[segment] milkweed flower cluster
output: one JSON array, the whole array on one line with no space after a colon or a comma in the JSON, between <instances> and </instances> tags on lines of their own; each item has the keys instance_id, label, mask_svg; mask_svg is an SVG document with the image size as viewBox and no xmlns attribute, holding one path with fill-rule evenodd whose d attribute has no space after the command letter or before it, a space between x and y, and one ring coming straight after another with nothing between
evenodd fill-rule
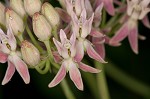
<instances>
[{"instance_id":1,"label":"milkweed flower cluster","mask_svg":"<svg viewBox=\"0 0 150 99\"><path fill-rule=\"evenodd\" d=\"M83 62L85 56L101 63L107 63L107 60L105 60L105 44L112 46L117 46L121 45L121 41L127 36L128 36L131 47L134 52L138 54L138 20L142 20L142 21L146 27L150 28L150 26L147 15L150 10L149 6L150 2L149 0L128 0L123 3L118 0L59 0L56 2L60 3L61 7L54 7L48 2L42 2L39 0L10 0L9 4L6 8L1 2L0 4L0 62L3 63L8 62L8 65L6 73L2 82L2 86L3 85L10 81L16 69L26 84L30 82L29 68L36 69L39 73L44 74L50 71L55 71L59 69L56 75L52 81L47 86L51 88L59 84L65 77L68 71L70 78L79 90L83 90L83 84L81 74L79 70L80 69L86 72L99 73L101 70L95 68ZM119 17L118 21L115 20L107 25L105 18L106 13L112 17ZM115 24L122 24L121 28L110 34L113 29L113 22L117 22ZM121 13L122 4L126 13L127 14ZM114 3L118 6L115 9ZM106 25L102 25L101 23L106 24ZM120 18L120 14L122 15ZM5 33L7 30L7 34Z\"/></svg>"}]
</instances>

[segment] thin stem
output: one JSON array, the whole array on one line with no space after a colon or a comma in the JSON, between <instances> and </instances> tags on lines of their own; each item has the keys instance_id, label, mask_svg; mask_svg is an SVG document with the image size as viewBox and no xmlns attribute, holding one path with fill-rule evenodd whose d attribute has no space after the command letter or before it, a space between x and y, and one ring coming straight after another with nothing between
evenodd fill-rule
<instances>
[{"instance_id":1,"label":"thin stem","mask_svg":"<svg viewBox=\"0 0 150 99\"><path fill-rule=\"evenodd\" d=\"M58 26L57 25L53 28L52 33L56 40L57 39L58 41L58 36L57 32Z\"/></svg>"},{"instance_id":2,"label":"thin stem","mask_svg":"<svg viewBox=\"0 0 150 99\"><path fill-rule=\"evenodd\" d=\"M65 94L67 99L76 99L74 95L69 87L67 82L65 78L61 83L60 83L64 93Z\"/></svg>"},{"instance_id":3,"label":"thin stem","mask_svg":"<svg viewBox=\"0 0 150 99\"><path fill-rule=\"evenodd\" d=\"M18 35L17 36L20 42L22 42L24 40L23 37L22 33L18 33L20 34Z\"/></svg>"},{"instance_id":4,"label":"thin stem","mask_svg":"<svg viewBox=\"0 0 150 99\"><path fill-rule=\"evenodd\" d=\"M40 52L41 54L43 51L42 47L38 44L38 43L34 37L27 23L27 18L26 20L26 30L30 38L33 43L38 49Z\"/></svg>"},{"instance_id":5,"label":"thin stem","mask_svg":"<svg viewBox=\"0 0 150 99\"><path fill-rule=\"evenodd\" d=\"M106 64L105 68L106 66L105 70L106 68L106 73L112 78L120 84L124 86L130 90L134 92L139 94L139 95L147 97L145 98L150 98L150 86L147 85L139 81L127 74L121 70L116 67L118 66L116 66L109 61L109 62L110 63Z\"/></svg>"},{"instance_id":6,"label":"thin stem","mask_svg":"<svg viewBox=\"0 0 150 99\"><path fill-rule=\"evenodd\" d=\"M100 97L99 95L100 99L110 99L108 88L107 83L105 76L105 70L103 66L104 65L96 61L95 62L95 67L102 70L103 71L97 74L97 79L98 89L100 93L100 95L99 93Z\"/></svg>"},{"instance_id":7,"label":"thin stem","mask_svg":"<svg viewBox=\"0 0 150 99\"><path fill-rule=\"evenodd\" d=\"M53 60L54 59L50 46L49 40L45 40L47 41L44 41L44 43L47 49L48 55L50 58L50 60Z\"/></svg>"},{"instance_id":8,"label":"thin stem","mask_svg":"<svg viewBox=\"0 0 150 99\"><path fill-rule=\"evenodd\" d=\"M50 67L50 63L49 60L46 60L46 64L45 66L45 61L41 62L41 64L42 68L44 64L45 68L44 69L40 68L40 65L36 66L35 69L41 74L45 74L49 71Z\"/></svg>"},{"instance_id":9,"label":"thin stem","mask_svg":"<svg viewBox=\"0 0 150 99\"><path fill-rule=\"evenodd\" d=\"M93 75L94 74L88 73L84 73L86 72L82 73L82 77L84 78L85 82L88 86L92 94L94 95L95 99L98 99L99 98L99 94L97 90L97 85L95 84L96 80Z\"/></svg>"},{"instance_id":10,"label":"thin stem","mask_svg":"<svg viewBox=\"0 0 150 99\"><path fill-rule=\"evenodd\" d=\"M101 11L104 12L102 14L102 18L101 27L102 29L105 25L107 16L106 15L106 11L105 10Z\"/></svg>"}]
</instances>

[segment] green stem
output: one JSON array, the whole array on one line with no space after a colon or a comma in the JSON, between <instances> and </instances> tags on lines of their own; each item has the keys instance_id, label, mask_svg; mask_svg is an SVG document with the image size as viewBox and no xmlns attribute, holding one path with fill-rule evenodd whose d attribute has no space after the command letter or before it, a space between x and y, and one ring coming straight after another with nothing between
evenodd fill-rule
<instances>
[{"instance_id":1,"label":"green stem","mask_svg":"<svg viewBox=\"0 0 150 99\"><path fill-rule=\"evenodd\" d=\"M18 33L20 34L18 35L17 36L20 42L22 42L24 40L23 37L22 33Z\"/></svg>"},{"instance_id":2,"label":"green stem","mask_svg":"<svg viewBox=\"0 0 150 99\"><path fill-rule=\"evenodd\" d=\"M45 74L49 71L50 67L50 63L48 59L46 62L46 66L45 63L45 61L41 62L41 64L42 68L44 64L45 68L44 69L40 68L40 65L36 66L35 69L41 74Z\"/></svg>"},{"instance_id":3,"label":"green stem","mask_svg":"<svg viewBox=\"0 0 150 99\"><path fill-rule=\"evenodd\" d=\"M121 70L116 67L118 66L116 66L109 61L109 62L110 63L106 64L106 68L104 69L106 69L106 73L112 78L120 84L124 86L130 90L134 92L139 94L139 95L147 97L145 98L150 98L150 86L147 85L135 79Z\"/></svg>"},{"instance_id":4,"label":"green stem","mask_svg":"<svg viewBox=\"0 0 150 99\"><path fill-rule=\"evenodd\" d=\"M53 56L50 46L49 40L45 40L47 41L44 41L44 43L47 49L48 55L50 58L50 60L53 60L54 59Z\"/></svg>"},{"instance_id":5,"label":"green stem","mask_svg":"<svg viewBox=\"0 0 150 99\"><path fill-rule=\"evenodd\" d=\"M110 99L108 88L107 83L105 76L105 70L103 66L104 65L100 63L96 61L95 62L95 67L103 71L97 74L97 79L98 89L100 93L99 95L100 99Z\"/></svg>"},{"instance_id":6,"label":"green stem","mask_svg":"<svg viewBox=\"0 0 150 99\"><path fill-rule=\"evenodd\" d=\"M67 81L65 79L60 83L64 93L65 93L67 99L76 99L74 95L68 85Z\"/></svg>"},{"instance_id":7,"label":"green stem","mask_svg":"<svg viewBox=\"0 0 150 99\"><path fill-rule=\"evenodd\" d=\"M30 38L33 43L38 49L40 52L41 54L43 51L42 47L38 44L38 43L34 37L27 23L27 19L26 21L26 30Z\"/></svg>"},{"instance_id":8,"label":"green stem","mask_svg":"<svg viewBox=\"0 0 150 99\"><path fill-rule=\"evenodd\" d=\"M56 40L57 39L58 41L58 36L57 32L58 26L57 25L53 28L52 33Z\"/></svg>"},{"instance_id":9,"label":"green stem","mask_svg":"<svg viewBox=\"0 0 150 99\"><path fill-rule=\"evenodd\" d=\"M114 21L118 20L118 16L120 15L116 14L118 15L113 16L107 23L103 28L107 28L111 26L115 23L117 23Z\"/></svg>"},{"instance_id":10,"label":"green stem","mask_svg":"<svg viewBox=\"0 0 150 99\"><path fill-rule=\"evenodd\" d=\"M107 19L106 12L105 10L101 11L104 13L102 13L102 17L101 28L103 28L105 26L106 20Z\"/></svg>"},{"instance_id":11,"label":"green stem","mask_svg":"<svg viewBox=\"0 0 150 99\"><path fill-rule=\"evenodd\" d=\"M99 98L99 94L97 90L97 85L95 83L96 80L93 75L94 74L88 73L83 72L82 75L82 76L85 81L85 82L88 86L92 94L94 95L95 99L98 99Z\"/></svg>"}]
</instances>

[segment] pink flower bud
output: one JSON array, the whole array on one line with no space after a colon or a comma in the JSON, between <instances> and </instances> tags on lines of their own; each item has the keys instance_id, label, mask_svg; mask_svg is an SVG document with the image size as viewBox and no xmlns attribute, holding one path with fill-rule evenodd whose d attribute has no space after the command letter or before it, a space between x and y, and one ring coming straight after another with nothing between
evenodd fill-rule
<instances>
[{"instance_id":1,"label":"pink flower bud","mask_svg":"<svg viewBox=\"0 0 150 99\"><path fill-rule=\"evenodd\" d=\"M40 61L40 54L37 48L31 43L26 40L22 42L21 47L21 51L23 59L28 65L32 66L36 66Z\"/></svg>"},{"instance_id":2,"label":"pink flower bud","mask_svg":"<svg viewBox=\"0 0 150 99\"><path fill-rule=\"evenodd\" d=\"M10 0L10 7L18 14L22 17L24 17L26 13L23 5L23 1L21 0Z\"/></svg>"},{"instance_id":3,"label":"pink flower bud","mask_svg":"<svg viewBox=\"0 0 150 99\"><path fill-rule=\"evenodd\" d=\"M24 6L27 13L31 16L33 16L33 14L40 11L41 7L41 1L39 0L24 0Z\"/></svg>"},{"instance_id":4,"label":"pink flower bud","mask_svg":"<svg viewBox=\"0 0 150 99\"><path fill-rule=\"evenodd\" d=\"M47 19L53 28L54 27L56 26L59 25L60 21L59 15L54 8L50 3L47 2L43 4L42 7L42 13Z\"/></svg>"},{"instance_id":5,"label":"pink flower bud","mask_svg":"<svg viewBox=\"0 0 150 99\"><path fill-rule=\"evenodd\" d=\"M43 15L37 12L37 14L36 12L33 16L33 30L35 34L39 39L40 40L42 41L49 40L49 39L51 35L51 27L47 20L46 19Z\"/></svg>"},{"instance_id":6,"label":"pink flower bud","mask_svg":"<svg viewBox=\"0 0 150 99\"><path fill-rule=\"evenodd\" d=\"M5 25L5 19L4 14L5 10L5 6L0 2L0 24Z\"/></svg>"},{"instance_id":7,"label":"pink flower bud","mask_svg":"<svg viewBox=\"0 0 150 99\"><path fill-rule=\"evenodd\" d=\"M24 27L23 19L15 12L11 9L10 8L6 8L6 23L7 27L9 27L9 23L11 27L15 36L21 35L19 34L24 32L25 25Z\"/></svg>"}]
</instances>

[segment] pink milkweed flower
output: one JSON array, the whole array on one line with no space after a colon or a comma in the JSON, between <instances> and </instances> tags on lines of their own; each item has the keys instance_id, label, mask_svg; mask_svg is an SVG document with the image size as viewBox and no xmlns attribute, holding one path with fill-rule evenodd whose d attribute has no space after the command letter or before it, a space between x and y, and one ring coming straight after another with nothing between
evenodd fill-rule
<instances>
[{"instance_id":1,"label":"pink milkweed flower","mask_svg":"<svg viewBox=\"0 0 150 99\"><path fill-rule=\"evenodd\" d=\"M146 16L149 11L150 13L150 8L148 6L150 2L150 0L127 0L128 5L127 8L127 12L128 16L129 16L124 24L117 32L114 37L112 37L111 41L110 39L110 44L117 43L121 41L126 37L128 36L129 42L132 49L134 53L138 54L138 33L139 35L138 30L138 20L143 20L144 25L148 27L149 27L148 17Z\"/></svg>"},{"instance_id":2,"label":"pink milkweed flower","mask_svg":"<svg viewBox=\"0 0 150 99\"><path fill-rule=\"evenodd\" d=\"M102 3L104 3L104 7L108 13L109 14L113 16L114 14L115 16L115 9L113 4L113 0L95 0L95 8L96 8Z\"/></svg>"},{"instance_id":3,"label":"pink milkweed flower","mask_svg":"<svg viewBox=\"0 0 150 99\"><path fill-rule=\"evenodd\" d=\"M20 58L17 54L16 49L16 40L12 32L12 30L9 25L9 29L7 31L7 36L0 28L0 61L1 63L5 63L7 60L8 64L8 67L4 78L2 82L2 86L3 85L9 82L13 75L15 71L15 67L16 69L26 84L28 84L30 82L30 78L27 66Z\"/></svg>"},{"instance_id":4,"label":"pink milkweed flower","mask_svg":"<svg viewBox=\"0 0 150 99\"><path fill-rule=\"evenodd\" d=\"M57 41L54 37L53 39L54 43L55 44L59 54L63 57L62 65L61 66L58 72L54 78L50 83L48 86L51 87L53 87L60 83L64 78L65 77L67 72L69 72L70 77L72 81L73 81L75 85L79 90L83 90L83 84L80 72L78 68L79 68L84 71L93 73L97 73L101 71L97 69L96 69L85 64L81 62L76 62L75 59L74 60L76 54L80 54L76 50L76 37L74 33L71 35L70 40L68 40L66 35L64 31L62 30L60 30L60 38L61 42Z\"/></svg>"},{"instance_id":5,"label":"pink milkweed flower","mask_svg":"<svg viewBox=\"0 0 150 99\"><path fill-rule=\"evenodd\" d=\"M94 14L87 20L86 17L86 10L84 9L81 14L79 20L73 11L72 14L72 29L76 34L78 40L77 41L77 51L78 49L80 54L78 54L74 57L76 57L76 61L81 61L84 55L84 49L90 57L100 62L105 63L106 63L97 52L96 52L92 46L92 43L88 40L85 38L90 34L92 26L92 25Z\"/></svg>"}]
</instances>

